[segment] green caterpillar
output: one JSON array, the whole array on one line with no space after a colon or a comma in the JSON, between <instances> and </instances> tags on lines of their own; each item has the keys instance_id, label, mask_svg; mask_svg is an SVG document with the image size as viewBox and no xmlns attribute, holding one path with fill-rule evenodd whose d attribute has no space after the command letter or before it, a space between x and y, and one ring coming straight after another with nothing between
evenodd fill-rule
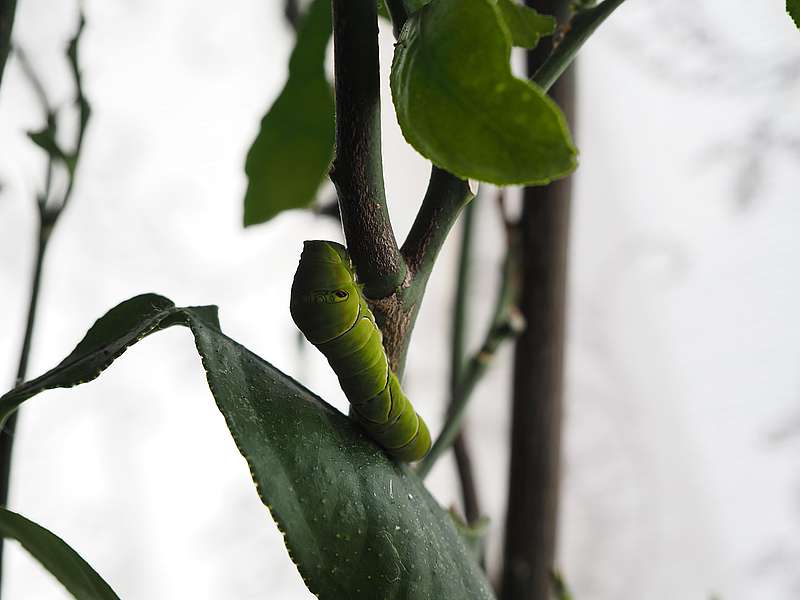
<instances>
[{"instance_id":1,"label":"green caterpillar","mask_svg":"<svg viewBox=\"0 0 800 600\"><path fill-rule=\"evenodd\" d=\"M390 370L379 329L356 280L349 254L343 246L333 241L306 241L292 286L290 308L292 318L305 337L324 354L338 377L342 388L351 405L350 414L387 453L401 461L414 462L424 457L430 448L430 433L423 419L419 417L401 389L397 376Z\"/></svg>"}]
</instances>

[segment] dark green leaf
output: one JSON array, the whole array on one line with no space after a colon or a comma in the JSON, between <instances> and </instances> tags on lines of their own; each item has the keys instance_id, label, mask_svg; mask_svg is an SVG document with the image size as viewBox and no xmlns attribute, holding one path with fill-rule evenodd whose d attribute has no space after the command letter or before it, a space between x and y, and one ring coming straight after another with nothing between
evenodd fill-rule
<instances>
[{"instance_id":1,"label":"dark green leaf","mask_svg":"<svg viewBox=\"0 0 800 600\"><path fill-rule=\"evenodd\" d=\"M541 37L553 34L556 30L557 22L553 17L541 14L529 7L518 4L516 0L498 0L498 7L505 23L511 35L513 45L529 49L537 46Z\"/></svg>"},{"instance_id":2,"label":"dark green leaf","mask_svg":"<svg viewBox=\"0 0 800 600\"><path fill-rule=\"evenodd\" d=\"M324 70L325 51L331 34L331 0L314 0L298 31L297 41L290 60L288 78L284 88L261 122L260 131L248 153L245 166L248 184L244 202L244 226L265 222L285 210L302 208L311 204L332 160L335 134L333 95Z\"/></svg>"},{"instance_id":3,"label":"dark green leaf","mask_svg":"<svg viewBox=\"0 0 800 600\"><path fill-rule=\"evenodd\" d=\"M788 13L791 17L797 27L800 28L800 0L787 0L786 5L786 9Z\"/></svg>"},{"instance_id":4,"label":"dark green leaf","mask_svg":"<svg viewBox=\"0 0 800 600\"><path fill-rule=\"evenodd\" d=\"M16 540L58 580L77 600L120 600L105 581L68 545L60 538L33 522L4 508L0 508L0 536Z\"/></svg>"},{"instance_id":5,"label":"dark green leaf","mask_svg":"<svg viewBox=\"0 0 800 600\"><path fill-rule=\"evenodd\" d=\"M434 0L410 18L396 47L391 76L393 98L400 126L407 141L419 152L438 166L464 179L474 179L503 185L528 183L543 184L568 174L575 168L576 156L565 119L555 103L536 86L513 76L510 69L511 42L496 5L490 0Z\"/></svg>"},{"instance_id":6,"label":"dark green leaf","mask_svg":"<svg viewBox=\"0 0 800 600\"><path fill-rule=\"evenodd\" d=\"M213 394L241 453L246 458L258 492L284 534L287 548L311 591L324 600L370 600L390 598L394 600L493 598L487 582L460 539L447 513L434 501L418 477L408 467L392 462L353 422L288 377L220 332L215 307L177 308L162 296L142 295L119 305L98 321L69 357L53 370L0 398L0 420L23 401L46 389L71 386L93 379L130 345L154 331L178 324L190 327Z\"/></svg>"}]
</instances>

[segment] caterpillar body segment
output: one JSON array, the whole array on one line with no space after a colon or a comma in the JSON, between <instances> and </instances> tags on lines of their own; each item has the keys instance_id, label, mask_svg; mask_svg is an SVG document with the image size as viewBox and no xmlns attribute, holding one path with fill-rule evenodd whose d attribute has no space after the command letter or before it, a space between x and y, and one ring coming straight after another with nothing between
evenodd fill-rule
<instances>
[{"instance_id":1,"label":"caterpillar body segment","mask_svg":"<svg viewBox=\"0 0 800 600\"><path fill-rule=\"evenodd\" d=\"M350 414L385 451L396 459L406 462L418 461L427 454L431 443L429 429L403 393L396 375L391 371L382 343L382 335L357 282L349 255L343 246L334 242L314 240L305 242L291 292L290 310L294 321L305 337L325 355L338 378L341 386L351 405Z\"/></svg>"}]
</instances>

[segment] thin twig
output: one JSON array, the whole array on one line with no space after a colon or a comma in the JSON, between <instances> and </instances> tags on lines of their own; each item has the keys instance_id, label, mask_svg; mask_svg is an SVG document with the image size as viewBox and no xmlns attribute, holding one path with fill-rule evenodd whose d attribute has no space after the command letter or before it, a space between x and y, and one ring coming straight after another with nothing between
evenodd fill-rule
<instances>
[{"instance_id":1,"label":"thin twig","mask_svg":"<svg viewBox=\"0 0 800 600\"><path fill-rule=\"evenodd\" d=\"M40 228L32 276L27 317L14 386L18 386L25 381L27 371L38 304L44 258L49 238L49 230L45 228ZM7 483L10 464L11 444L16 424L16 412L11 415L0 433L0 495L0 506L7 505L8 489ZM2 551L0 545L0 556Z\"/></svg>"},{"instance_id":2,"label":"thin twig","mask_svg":"<svg viewBox=\"0 0 800 600\"><path fill-rule=\"evenodd\" d=\"M333 30L335 65L336 132L336 155L330 175L338 191L343 227L348 248L367 297L373 299L384 298L394 293L406 278L407 269L398 247L389 217L385 196L381 148L380 105L380 83L378 41L377 5L375 0L333 0Z\"/></svg>"},{"instance_id":3,"label":"thin twig","mask_svg":"<svg viewBox=\"0 0 800 600\"><path fill-rule=\"evenodd\" d=\"M67 187L62 200L59 212L65 208L71 197L74 185L76 169L83 145L85 133L91 114L91 108L83 89L82 75L78 59L79 42L85 26L85 18L82 10L79 14L79 23L76 33L69 43L67 54L76 90L74 103L78 110L79 123L72 153L67 156L67 167L69 175Z\"/></svg>"},{"instance_id":4,"label":"thin twig","mask_svg":"<svg viewBox=\"0 0 800 600\"><path fill-rule=\"evenodd\" d=\"M40 229L32 278L29 299L29 306L25 330L15 382L15 387L21 385L26 379L31 346L41 283L43 264L51 230L43 227ZM0 505L5 506L7 499L3 496L0 500Z\"/></svg>"},{"instance_id":5,"label":"thin twig","mask_svg":"<svg viewBox=\"0 0 800 600\"><path fill-rule=\"evenodd\" d=\"M38 101L43 109L45 115L49 115L55 112L51 105L43 84L41 80L32 65L25 51L19 46L13 46L12 50L17 59L24 74L28 80L33 90Z\"/></svg>"},{"instance_id":6,"label":"thin twig","mask_svg":"<svg viewBox=\"0 0 800 600\"><path fill-rule=\"evenodd\" d=\"M461 492L465 520L470 524L475 522L481 518L480 498L472 460L472 456L469 445L468 436L463 425L453 443L453 450Z\"/></svg>"},{"instance_id":7,"label":"thin twig","mask_svg":"<svg viewBox=\"0 0 800 600\"><path fill-rule=\"evenodd\" d=\"M475 202L470 202L464 210L462 221L462 236L460 245L451 331L451 363L450 367L449 406L453 403L463 370L465 358L465 339L467 334L469 295L474 225ZM465 429L463 426L454 443L454 453L461 490L464 513L467 524L474 522L481 517L480 503Z\"/></svg>"},{"instance_id":8,"label":"thin twig","mask_svg":"<svg viewBox=\"0 0 800 600\"><path fill-rule=\"evenodd\" d=\"M78 110L79 122L72 153L68 155L48 152L44 181L44 191L36 196L39 218L39 229L36 256L33 270L25 330L15 382L16 387L26 379L42 279L45 255L52 232L72 193L77 166L83 145L83 141L91 111L83 91L80 71L78 67L78 41L85 23L81 12L78 30L69 45L67 53L76 87L75 104ZM0 506L5 506L8 502L14 438L19 410L9 416L0 431ZM43 85L24 52L20 48L16 48L17 55L41 105L49 130L56 131L56 115ZM67 172L68 180L67 186L60 198L55 203L51 197L53 173L57 163L62 163ZM2 580L2 566L3 542L0 537L0 583Z\"/></svg>"},{"instance_id":9,"label":"thin twig","mask_svg":"<svg viewBox=\"0 0 800 600\"><path fill-rule=\"evenodd\" d=\"M56 111L52 106L42 82L32 65L25 51L19 46L14 46L13 51L17 58L23 73L28 80L45 115L48 129L56 130ZM44 191L38 195L37 200L39 210L40 222L45 222L48 203L50 197L56 158L53 154L48 154L45 178Z\"/></svg>"},{"instance_id":10,"label":"thin twig","mask_svg":"<svg viewBox=\"0 0 800 600\"><path fill-rule=\"evenodd\" d=\"M478 352L467 362L455 394L448 417L439 436L434 443L428 455L419 464L417 472L420 477L425 478L438 459L453 443L458 433L470 399L475 387L485 373L503 342L518 335L524 326L516 308L518 292L519 258L519 244L513 240L509 245L502 268L500 288L489 330Z\"/></svg>"}]
</instances>

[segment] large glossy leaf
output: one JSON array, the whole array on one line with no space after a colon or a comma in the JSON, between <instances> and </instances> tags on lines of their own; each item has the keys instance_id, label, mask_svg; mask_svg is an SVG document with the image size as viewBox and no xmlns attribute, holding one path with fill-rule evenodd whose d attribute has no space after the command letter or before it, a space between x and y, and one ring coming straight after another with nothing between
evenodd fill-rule
<instances>
[{"instance_id":1,"label":"large glossy leaf","mask_svg":"<svg viewBox=\"0 0 800 600\"><path fill-rule=\"evenodd\" d=\"M556 20L551 16L539 14L536 10L520 4L515 0L498 0L497 6L511 35L513 45L530 49L538 45L540 38L554 33L557 25Z\"/></svg>"},{"instance_id":2,"label":"large glossy leaf","mask_svg":"<svg viewBox=\"0 0 800 600\"><path fill-rule=\"evenodd\" d=\"M261 122L261 128L247 156L245 167L248 183L244 204L244 226L265 222L285 210L305 207L312 203L321 182L327 173L333 156L335 128L333 95L324 70L325 51L331 34L331 0L314 0L300 26L295 47L290 60L288 78L284 88Z\"/></svg>"},{"instance_id":3,"label":"large glossy leaf","mask_svg":"<svg viewBox=\"0 0 800 600\"><path fill-rule=\"evenodd\" d=\"M797 27L800 28L800 0L787 0L786 5L787 12L788 12Z\"/></svg>"},{"instance_id":4,"label":"large glossy leaf","mask_svg":"<svg viewBox=\"0 0 800 600\"><path fill-rule=\"evenodd\" d=\"M499 184L545 183L570 173L576 165L576 151L572 143L565 119L556 104L536 85L513 77L510 67L511 38L495 4L490 0L433 0L409 19L396 46L391 75L392 93L398 119L405 138L420 153L442 168L464 179L473 179Z\"/></svg>"},{"instance_id":5,"label":"large glossy leaf","mask_svg":"<svg viewBox=\"0 0 800 600\"><path fill-rule=\"evenodd\" d=\"M77 600L120 600L106 582L64 541L46 529L22 516L0 507L0 536L4 538L15 539L59 581Z\"/></svg>"},{"instance_id":6,"label":"large glossy leaf","mask_svg":"<svg viewBox=\"0 0 800 600\"><path fill-rule=\"evenodd\" d=\"M0 420L26 399L48 388L72 386L93 379L130 345L154 331L176 324L188 326L194 335L212 393L249 468L261 498L284 533L287 549L311 591L324 600L490 599L492 595L487 582L460 539L447 513L434 501L417 476L405 466L394 463L362 433L356 424L287 376L220 332L215 307L175 308L169 300L155 295L143 295L125 302L110 311L94 325L73 352L57 367L0 398Z\"/></svg>"}]
</instances>

